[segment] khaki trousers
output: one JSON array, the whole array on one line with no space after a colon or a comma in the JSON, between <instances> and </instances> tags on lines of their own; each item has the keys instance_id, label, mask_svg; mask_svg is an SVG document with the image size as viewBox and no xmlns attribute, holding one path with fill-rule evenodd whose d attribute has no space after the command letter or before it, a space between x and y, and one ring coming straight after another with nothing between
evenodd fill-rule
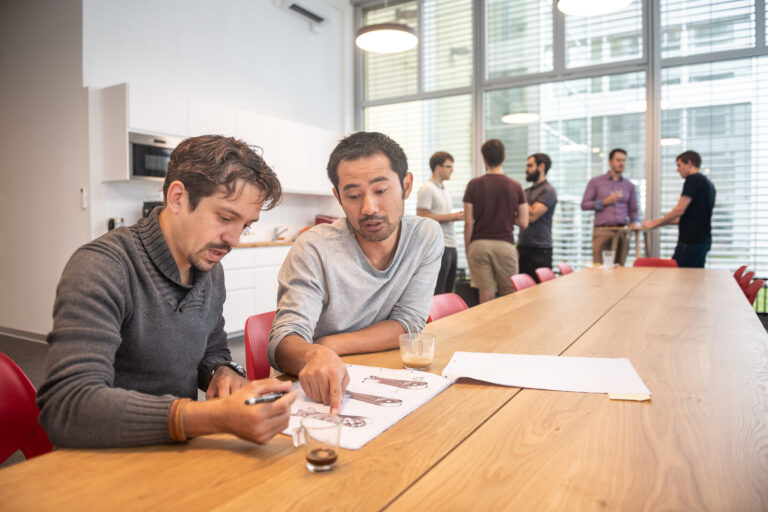
<instances>
[{"instance_id":1,"label":"khaki trousers","mask_svg":"<svg viewBox=\"0 0 768 512\"><path fill-rule=\"evenodd\" d=\"M468 264L471 277L471 286L483 290L496 290L500 296L514 292L514 288L511 282L511 276L518 273L518 253L516 247L509 242L498 240L479 239L471 242L467 254Z\"/></svg>"},{"instance_id":2,"label":"khaki trousers","mask_svg":"<svg viewBox=\"0 0 768 512\"><path fill-rule=\"evenodd\" d=\"M593 229L593 241L592 245L593 253L593 263L598 264L602 264L602 250L611 250L612 246L612 242L614 235L618 235L618 243L616 249L615 262L620 265L624 265L627 257L629 246L629 240L628 233L623 233L617 234L615 229L601 227L596 225Z\"/></svg>"}]
</instances>

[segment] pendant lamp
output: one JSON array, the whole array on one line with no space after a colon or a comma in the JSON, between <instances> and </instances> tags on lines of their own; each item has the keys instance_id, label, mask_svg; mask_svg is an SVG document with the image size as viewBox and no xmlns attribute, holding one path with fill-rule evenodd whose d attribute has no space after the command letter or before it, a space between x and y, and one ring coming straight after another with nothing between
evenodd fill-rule
<instances>
[{"instance_id":1,"label":"pendant lamp","mask_svg":"<svg viewBox=\"0 0 768 512\"><path fill-rule=\"evenodd\" d=\"M357 46L362 50L373 53L389 54L403 52L413 48L418 44L418 39L415 30L405 25L397 23L382 23L362 27L358 30L355 41Z\"/></svg>"},{"instance_id":2,"label":"pendant lamp","mask_svg":"<svg viewBox=\"0 0 768 512\"><path fill-rule=\"evenodd\" d=\"M557 6L560 11L567 15L576 16L594 16L603 15L623 9L631 5L633 0L558 0Z\"/></svg>"}]
</instances>

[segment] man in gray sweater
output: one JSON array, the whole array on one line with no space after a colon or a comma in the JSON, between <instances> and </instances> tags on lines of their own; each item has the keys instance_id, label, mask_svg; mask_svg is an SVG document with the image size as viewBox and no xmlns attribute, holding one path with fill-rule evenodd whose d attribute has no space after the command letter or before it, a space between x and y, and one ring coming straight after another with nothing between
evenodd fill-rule
<instances>
[{"instance_id":1,"label":"man in gray sweater","mask_svg":"<svg viewBox=\"0 0 768 512\"><path fill-rule=\"evenodd\" d=\"M385 350L397 347L399 335L408 332L420 332L426 323L443 251L443 238L439 224L431 219L404 215L404 201L411 192L413 177L408 171L406 155L398 144L384 134L359 132L341 141L331 154L328 165L328 174L334 188L334 193L346 216L331 224L318 225L299 237L289 253L279 273L278 309L270 335L268 355L273 367L298 376L306 395L331 406L331 412L338 412L349 378L340 355Z\"/></svg>"},{"instance_id":2,"label":"man in gray sweater","mask_svg":"<svg viewBox=\"0 0 768 512\"><path fill-rule=\"evenodd\" d=\"M54 327L48 337L47 379L38 392L40 421L55 445L67 447L116 447L166 443L217 432L226 432L263 444L287 426L294 393L271 403L247 406L246 399L271 392L286 391L291 384L270 379L248 383L240 366L232 362L225 335L222 312L225 295L223 269L217 262L237 243L244 228L257 220L261 209L274 207L282 192L274 173L246 143L220 136L202 136L184 140L172 153L164 186L165 205L130 227L118 228L78 249L69 261L59 283L54 308ZM196 402L197 388L206 390L207 402Z\"/></svg>"}]
</instances>

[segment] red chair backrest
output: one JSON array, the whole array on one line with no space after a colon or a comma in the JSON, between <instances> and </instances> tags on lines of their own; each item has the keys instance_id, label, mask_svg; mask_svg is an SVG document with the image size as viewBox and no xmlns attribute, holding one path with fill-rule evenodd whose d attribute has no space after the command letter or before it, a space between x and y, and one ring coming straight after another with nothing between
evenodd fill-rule
<instances>
[{"instance_id":1,"label":"red chair backrest","mask_svg":"<svg viewBox=\"0 0 768 512\"><path fill-rule=\"evenodd\" d=\"M0 352L0 462L4 461L11 455L20 449L27 459L51 451L53 447L45 431L38 422L39 411L35 401L35 389L21 369L9 358L4 354Z\"/></svg>"},{"instance_id":2,"label":"red chair backrest","mask_svg":"<svg viewBox=\"0 0 768 512\"><path fill-rule=\"evenodd\" d=\"M250 380L264 379L269 377L271 368L267 356L267 350L269 334L276 312L273 311L251 316L247 320L245 326L245 349L247 378Z\"/></svg>"},{"instance_id":3,"label":"red chair backrest","mask_svg":"<svg viewBox=\"0 0 768 512\"><path fill-rule=\"evenodd\" d=\"M749 271L751 272L746 272L737 282L741 288L746 294L746 290L755 274L753 271Z\"/></svg>"},{"instance_id":4,"label":"red chair backrest","mask_svg":"<svg viewBox=\"0 0 768 512\"><path fill-rule=\"evenodd\" d=\"M573 272L573 271L572 267L568 264L564 263L559 263L561 264L557 264L557 266L561 274L561 275L565 275Z\"/></svg>"},{"instance_id":5,"label":"red chair backrest","mask_svg":"<svg viewBox=\"0 0 768 512\"><path fill-rule=\"evenodd\" d=\"M513 286L516 291L520 291L524 289L532 287L536 285L536 282L528 274L516 274L510 277Z\"/></svg>"},{"instance_id":6,"label":"red chair backrest","mask_svg":"<svg viewBox=\"0 0 768 512\"><path fill-rule=\"evenodd\" d=\"M433 297L427 322L432 322L461 311L468 309L467 305L459 295L452 293L437 294Z\"/></svg>"},{"instance_id":7,"label":"red chair backrest","mask_svg":"<svg viewBox=\"0 0 768 512\"><path fill-rule=\"evenodd\" d=\"M637 258L632 265L635 267L678 267L677 262L673 259L651 258Z\"/></svg>"},{"instance_id":8,"label":"red chair backrest","mask_svg":"<svg viewBox=\"0 0 768 512\"><path fill-rule=\"evenodd\" d=\"M551 280L556 278L555 274L550 268L544 267L540 267L535 270L535 273L540 283Z\"/></svg>"},{"instance_id":9,"label":"red chair backrest","mask_svg":"<svg viewBox=\"0 0 768 512\"><path fill-rule=\"evenodd\" d=\"M764 284L764 280L760 279L755 280L755 281L748 285L744 292L750 304L753 305L756 299L758 292L762 288Z\"/></svg>"},{"instance_id":10,"label":"red chair backrest","mask_svg":"<svg viewBox=\"0 0 768 512\"><path fill-rule=\"evenodd\" d=\"M736 270L733 275L734 277L737 281L738 282L743 275L744 272L746 271L747 267L746 265L743 265Z\"/></svg>"}]
</instances>

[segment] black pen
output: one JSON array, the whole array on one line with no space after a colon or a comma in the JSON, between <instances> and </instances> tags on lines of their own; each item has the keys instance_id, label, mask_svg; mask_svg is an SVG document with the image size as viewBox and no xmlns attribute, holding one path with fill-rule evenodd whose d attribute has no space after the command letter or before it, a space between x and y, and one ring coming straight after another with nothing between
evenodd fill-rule
<instances>
[{"instance_id":1,"label":"black pen","mask_svg":"<svg viewBox=\"0 0 768 512\"><path fill-rule=\"evenodd\" d=\"M286 392L274 392L276 393L271 393L257 397L251 397L245 401L245 405L252 405L265 403L272 402L280 398L286 394Z\"/></svg>"}]
</instances>

